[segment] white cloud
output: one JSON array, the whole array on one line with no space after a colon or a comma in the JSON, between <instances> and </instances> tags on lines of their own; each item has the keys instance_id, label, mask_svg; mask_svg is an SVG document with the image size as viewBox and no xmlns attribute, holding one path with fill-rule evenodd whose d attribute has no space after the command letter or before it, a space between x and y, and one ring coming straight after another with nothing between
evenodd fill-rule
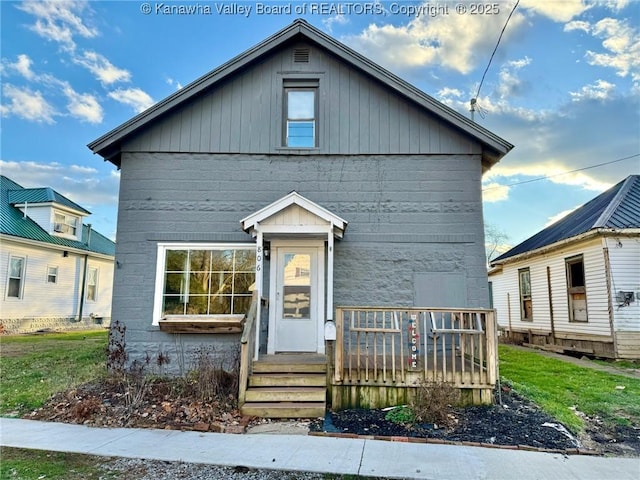
<instances>
[{"instance_id":1,"label":"white cloud","mask_svg":"<svg viewBox=\"0 0 640 480\"><path fill-rule=\"evenodd\" d=\"M598 100L606 100L612 96L615 92L615 84L613 84L603 80L597 80L595 83L583 86L579 92L569 92L570 95L573 101L579 101L587 99Z\"/></svg>"},{"instance_id":2,"label":"white cloud","mask_svg":"<svg viewBox=\"0 0 640 480\"><path fill-rule=\"evenodd\" d=\"M438 97L443 97L445 98L450 97L454 97L458 98L462 97L463 93L461 90L453 88L446 87L441 89L437 92Z\"/></svg>"},{"instance_id":3,"label":"white cloud","mask_svg":"<svg viewBox=\"0 0 640 480\"><path fill-rule=\"evenodd\" d=\"M183 88L183 86L179 81L172 78L168 77L166 81L168 85L169 85L176 88L176 90L179 90Z\"/></svg>"},{"instance_id":4,"label":"white cloud","mask_svg":"<svg viewBox=\"0 0 640 480\"><path fill-rule=\"evenodd\" d=\"M322 20L323 24L329 33L333 32L333 24L344 25L349 23L349 19L346 15L342 14L338 14Z\"/></svg>"},{"instance_id":5,"label":"white cloud","mask_svg":"<svg viewBox=\"0 0 640 480\"><path fill-rule=\"evenodd\" d=\"M577 21L572 21L565 24L564 26L564 30L565 32L569 32L579 30L581 30L588 33L590 32L591 26L589 22L576 20Z\"/></svg>"},{"instance_id":6,"label":"white cloud","mask_svg":"<svg viewBox=\"0 0 640 480\"><path fill-rule=\"evenodd\" d=\"M567 22L580 15L592 7L583 0L563 0L559 1L549 0L521 0L519 7L533 11L550 19L556 22Z\"/></svg>"},{"instance_id":7,"label":"white cloud","mask_svg":"<svg viewBox=\"0 0 640 480\"><path fill-rule=\"evenodd\" d=\"M55 123L54 117L57 113L54 107L45 100L41 92L32 90L27 87L17 87L10 84L5 84L3 90L4 99L0 110L3 116L7 117L12 116L16 116L23 119L40 123L44 123L51 124Z\"/></svg>"},{"instance_id":8,"label":"white cloud","mask_svg":"<svg viewBox=\"0 0 640 480\"><path fill-rule=\"evenodd\" d=\"M487 32L500 32L511 9L501 7L500 14L488 16L466 15L455 15L451 16L441 15L436 17L422 16L412 19L405 25L396 26L391 24L378 25L372 24L359 34L343 37L343 41L375 61L390 68L417 68L435 64L464 74L468 73L481 62L485 62L495 46L498 35L488 35ZM512 17L503 37L504 42L517 30L524 20L524 16L516 11Z\"/></svg>"},{"instance_id":9,"label":"white cloud","mask_svg":"<svg viewBox=\"0 0 640 480\"><path fill-rule=\"evenodd\" d=\"M111 171L107 174L101 173L95 169L77 165L64 165L56 162L42 163L44 162L27 161L21 162L0 160L0 170L7 176L25 188L32 188L49 186L78 204L91 210L90 206L105 205L115 207L117 203L119 176L117 172Z\"/></svg>"},{"instance_id":10,"label":"white cloud","mask_svg":"<svg viewBox=\"0 0 640 480\"><path fill-rule=\"evenodd\" d=\"M509 198L510 187L496 182L483 185L482 192L483 202L491 203L506 200Z\"/></svg>"},{"instance_id":11,"label":"white cloud","mask_svg":"<svg viewBox=\"0 0 640 480\"><path fill-rule=\"evenodd\" d=\"M496 89L496 92L501 100L507 100L512 99L512 97L521 95L523 91L528 89L526 83L521 80L517 73L518 71L531 63L531 59L528 56L522 59L508 62L500 68L499 77L499 83Z\"/></svg>"},{"instance_id":12,"label":"white cloud","mask_svg":"<svg viewBox=\"0 0 640 480\"><path fill-rule=\"evenodd\" d=\"M130 88L128 89L118 89L109 93L109 97L119 102L133 107L138 114L153 105L153 99L144 91L138 88Z\"/></svg>"},{"instance_id":13,"label":"white cloud","mask_svg":"<svg viewBox=\"0 0 640 480\"><path fill-rule=\"evenodd\" d=\"M603 53L591 51L587 51L586 57L589 64L604 67L614 68L618 76L625 77L630 74L635 81L640 81L640 35L637 29L631 26L627 21L609 18L605 18L597 22L591 29L592 36L603 39L602 46L609 52Z\"/></svg>"},{"instance_id":14,"label":"white cloud","mask_svg":"<svg viewBox=\"0 0 640 480\"><path fill-rule=\"evenodd\" d=\"M75 0L51 1L26 1L16 7L36 17L36 21L29 28L45 39L59 43L67 50L75 49L74 35L78 35L85 38L92 38L98 36L98 30L94 27L86 24L86 18L83 18L90 10L86 1Z\"/></svg>"},{"instance_id":15,"label":"white cloud","mask_svg":"<svg viewBox=\"0 0 640 480\"><path fill-rule=\"evenodd\" d=\"M32 80L35 76L34 72L31 69L32 61L28 55L24 54L19 54L15 63L6 63L5 66L11 70L18 72L21 76L28 80Z\"/></svg>"},{"instance_id":16,"label":"white cloud","mask_svg":"<svg viewBox=\"0 0 640 480\"><path fill-rule=\"evenodd\" d=\"M118 82L127 82L131 80L131 75L128 71L115 66L104 56L93 51L85 51L79 56L77 55L73 56L73 62L86 68L95 75L98 80L104 84L109 85Z\"/></svg>"},{"instance_id":17,"label":"white cloud","mask_svg":"<svg viewBox=\"0 0 640 480\"><path fill-rule=\"evenodd\" d=\"M68 101L67 109L73 116L85 121L96 124L102 122L103 118L103 109L94 96L87 94L80 94L76 92L67 84L63 90L64 95L67 97Z\"/></svg>"},{"instance_id":18,"label":"white cloud","mask_svg":"<svg viewBox=\"0 0 640 480\"><path fill-rule=\"evenodd\" d=\"M601 192L611 187L612 184L597 178L589 173L584 171L572 171L568 168L559 160L544 160L533 163L523 164L513 164L507 165L499 163L483 176L483 181L494 180L498 177L519 177L517 178L528 177L526 180L520 180L513 183L525 182L544 178L553 183L579 187L587 190ZM488 184L487 187L494 184Z\"/></svg>"}]
</instances>

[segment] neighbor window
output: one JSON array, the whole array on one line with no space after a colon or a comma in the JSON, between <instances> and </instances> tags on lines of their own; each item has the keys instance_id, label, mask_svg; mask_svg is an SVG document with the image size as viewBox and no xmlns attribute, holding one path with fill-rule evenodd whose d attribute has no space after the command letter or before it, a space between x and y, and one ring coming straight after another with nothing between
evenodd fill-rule
<instances>
[{"instance_id":1,"label":"neighbor window","mask_svg":"<svg viewBox=\"0 0 640 480\"><path fill-rule=\"evenodd\" d=\"M567 288L569 307L569 320L575 322L588 322L585 280L584 265L583 256L579 256L565 259L566 267Z\"/></svg>"},{"instance_id":2,"label":"neighbor window","mask_svg":"<svg viewBox=\"0 0 640 480\"><path fill-rule=\"evenodd\" d=\"M255 287L256 245L248 246L213 245L211 246L199 246L161 247L159 253L159 265L162 265L162 297L160 309L160 317L171 315L211 315L244 314L248 313L252 298L252 291Z\"/></svg>"},{"instance_id":3,"label":"neighbor window","mask_svg":"<svg viewBox=\"0 0 640 480\"><path fill-rule=\"evenodd\" d=\"M47 270L47 283L53 283L53 284L57 283L58 270L58 266L51 267L53 266L49 266Z\"/></svg>"},{"instance_id":4,"label":"neighbor window","mask_svg":"<svg viewBox=\"0 0 640 480\"><path fill-rule=\"evenodd\" d=\"M78 217L57 212L56 211L54 219L54 233L61 233L76 236L77 234L78 221Z\"/></svg>"},{"instance_id":5,"label":"neighbor window","mask_svg":"<svg viewBox=\"0 0 640 480\"><path fill-rule=\"evenodd\" d=\"M527 321L532 321L532 302L531 291L530 270L527 268L519 270L519 279L520 301L521 319Z\"/></svg>"},{"instance_id":6,"label":"neighbor window","mask_svg":"<svg viewBox=\"0 0 640 480\"><path fill-rule=\"evenodd\" d=\"M286 147L301 148L312 148L317 146L317 83L318 82L306 83L285 83L284 108L285 128L284 137L284 143ZM310 86L315 83L316 86Z\"/></svg>"},{"instance_id":7,"label":"neighbor window","mask_svg":"<svg viewBox=\"0 0 640 480\"><path fill-rule=\"evenodd\" d=\"M87 272L86 289L86 299L90 301L96 301L97 296L97 292L98 268L88 268Z\"/></svg>"},{"instance_id":8,"label":"neighbor window","mask_svg":"<svg viewBox=\"0 0 640 480\"><path fill-rule=\"evenodd\" d=\"M7 297L18 298L22 298L24 281L25 265L26 262L24 257L10 256L9 262L7 292Z\"/></svg>"}]
</instances>

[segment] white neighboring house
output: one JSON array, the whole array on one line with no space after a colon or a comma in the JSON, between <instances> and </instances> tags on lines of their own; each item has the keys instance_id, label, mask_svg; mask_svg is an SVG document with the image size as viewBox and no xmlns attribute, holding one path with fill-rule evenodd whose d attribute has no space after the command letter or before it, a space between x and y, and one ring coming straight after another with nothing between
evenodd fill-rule
<instances>
[{"instance_id":1,"label":"white neighboring house","mask_svg":"<svg viewBox=\"0 0 640 480\"><path fill-rule=\"evenodd\" d=\"M0 333L24 333L45 330L66 330L95 327L99 325L108 326L110 322L114 263L115 243L91 228L91 224L83 224L83 219L91 213L51 188L24 188L5 176L0 176L1 191L0 206L0 289L2 293L0 308Z\"/></svg>"},{"instance_id":2,"label":"white neighboring house","mask_svg":"<svg viewBox=\"0 0 640 480\"><path fill-rule=\"evenodd\" d=\"M640 358L640 175L632 175L562 219L491 261L489 276L493 305L497 312L499 327L513 338L551 350L577 352L612 358Z\"/></svg>"}]
</instances>

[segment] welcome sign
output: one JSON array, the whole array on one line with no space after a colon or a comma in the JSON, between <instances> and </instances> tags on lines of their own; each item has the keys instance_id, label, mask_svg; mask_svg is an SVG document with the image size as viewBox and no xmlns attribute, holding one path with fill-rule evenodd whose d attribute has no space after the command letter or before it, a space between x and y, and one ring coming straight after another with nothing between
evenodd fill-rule
<instances>
[{"instance_id":1,"label":"welcome sign","mask_svg":"<svg viewBox=\"0 0 640 480\"><path fill-rule=\"evenodd\" d=\"M419 349L420 345L419 322L416 314L411 314L408 323L408 345L409 349L408 364L409 369L419 369Z\"/></svg>"}]
</instances>

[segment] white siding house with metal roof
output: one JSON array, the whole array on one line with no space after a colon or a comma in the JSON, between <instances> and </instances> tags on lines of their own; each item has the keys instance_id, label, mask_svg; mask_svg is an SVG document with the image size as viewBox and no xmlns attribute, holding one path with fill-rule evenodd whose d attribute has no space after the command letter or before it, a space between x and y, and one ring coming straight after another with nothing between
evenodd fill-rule
<instances>
[{"instance_id":1,"label":"white siding house with metal roof","mask_svg":"<svg viewBox=\"0 0 640 480\"><path fill-rule=\"evenodd\" d=\"M0 241L0 327L4 333L24 333L53 330L70 330L106 326L110 323L115 244L82 221L91 213L50 188L24 188L5 176L0 176L1 190Z\"/></svg>"},{"instance_id":2,"label":"white siding house with metal roof","mask_svg":"<svg viewBox=\"0 0 640 480\"><path fill-rule=\"evenodd\" d=\"M489 273L493 304L497 311L499 325L510 337L551 350L578 352L612 358L640 358L640 175L632 175L549 227L492 261L492 269Z\"/></svg>"}]
</instances>

